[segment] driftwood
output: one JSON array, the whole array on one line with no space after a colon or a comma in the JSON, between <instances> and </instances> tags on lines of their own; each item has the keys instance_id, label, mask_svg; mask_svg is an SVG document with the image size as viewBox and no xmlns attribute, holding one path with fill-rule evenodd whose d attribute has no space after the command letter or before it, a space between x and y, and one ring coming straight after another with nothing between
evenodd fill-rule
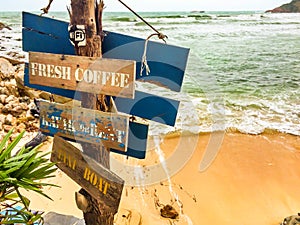
<instances>
[{"instance_id":1,"label":"driftwood","mask_svg":"<svg viewBox=\"0 0 300 225\"><path fill-rule=\"evenodd\" d=\"M102 46L102 39L101 35L103 34L102 27L102 15L104 4L102 0L100 2L93 0L88 0L84 1L80 0L71 0L71 9L68 9L70 16L70 25L84 25L86 33L86 46L79 46L75 44L76 55L94 57L102 57L101 44ZM91 196L85 189L80 189L81 199L86 199L82 202L88 203L83 212L86 225L113 225L114 215L115 212L109 210L96 199ZM85 154L94 159L103 166L109 169L110 165L109 160L109 151L105 148L100 148L96 145L86 143L82 143L82 147ZM98 110L105 111L109 110L105 95L100 95L85 93L82 97L82 107Z\"/></svg>"}]
</instances>

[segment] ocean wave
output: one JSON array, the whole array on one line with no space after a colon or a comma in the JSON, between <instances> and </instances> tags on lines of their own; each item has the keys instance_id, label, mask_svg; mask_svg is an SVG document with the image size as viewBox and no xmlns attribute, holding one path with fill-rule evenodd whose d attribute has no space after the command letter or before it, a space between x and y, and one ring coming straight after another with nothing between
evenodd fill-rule
<instances>
[{"instance_id":1,"label":"ocean wave","mask_svg":"<svg viewBox=\"0 0 300 225\"><path fill-rule=\"evenodd\" d=\"M283 132L279 130L275 129L266 128L258 132L250 133L246 131L246 132L235 127L229 127L224 130L206 131L201 131L197 133L194 133L188 130L181 130L171 131L165 134L163 134L161 135L165 137L163 138L178 138L183 136L198 135L202 135L209 134L209 135L215 132L223 132L229 134L236 134L255 135L274 135L287 134L297 136L299 136L299 134L295 134L286 132Z\"/></svg>"},{"instance_id":2,"label":"ocean wave","mask_svg":"<svg viewBox=\"0 0 300 225\"><path fill-rule=\"evenodd\" d=\"M269 21L271 22L265 21L251 21L254 23L246 23L240 24L246 26L261 25L299 25L300 23L300 22L293 22L277 21Z\"/></svg>"},{"instance_id":3,"label":"ocean wave","mask_svg":"<svg viewBox=\"0 0 300 225\"><path fill-rule=\"evenodd\" d=\"M111 21L124 22L137 22L137 19L132 17L112 17L108 19Z\"/></svg>"},{"instance_id":4,"label":"ocean wave","mask_svg":"<svg viewBox=\"0 0 300 225\"><path fill-rule=\"evenodd\" d=\"M187 16L181 15L162 15L158 16L149 16L145 18L154 18L161 19L165 18L170 19L185 18Z\"/></svg>"},{"instance_id":5,"label":"ocean wave","mask_svg":"<svg viewBox=\"0 0 300 225\"><path fill-rule=\"evenodd\" d=\"M182 25L182 22L178 21L158 21L156 22L151 22L151 25L155 26L160 25L167 25L166 29L176 29L179 27L175 26L171 26L174 25ZM187 25L197 24L199 22L197 21L189 21L184 23L184 26ZM137 22L133 25L138 26L148 26L143 22Z\"/></svg>"},{"instance_id":6,"label":"ocean wave","mask_svg":"<svg viewBox=\"0 0 300 225\"><path fill-rule=\"evenodd\" d=\"M197 20L203 20L212 19L214 18L210 15L204 15L206 14L202 15L189 15L186 17L191 18L195 18Z\"/></svg>"},{"instance_id":7,"label":"ocean wave","mask_svg":"<svg viewBox=\"0 0 300 225\"><path fill-rule=\"evenodd\" d=\"M223 15L217 15L217 18L227 18L231 17L231 15L225 14Z\"/></svg>"}]
</instances>

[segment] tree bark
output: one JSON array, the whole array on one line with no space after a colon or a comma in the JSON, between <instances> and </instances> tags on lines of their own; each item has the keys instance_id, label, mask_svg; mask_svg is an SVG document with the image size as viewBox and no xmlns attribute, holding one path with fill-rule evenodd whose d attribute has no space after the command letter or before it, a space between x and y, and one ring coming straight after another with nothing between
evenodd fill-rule
<instances>
[{"instance_id":1,"label":"tree bark","mask_svg":"<svg viewBox=\"0 0 300 225\"><path fill-rule=\"evenodd\" d=\"M71 25L85 25L86 37L86 46L82 46L80 47L75 45L76 54L81 56L98 57L102 57L102 36L102 13L104 5L102 0L99 3L95 0L71 0L70 22ZM86 225L113 225L114 215L105 206L101 206L99 202L95 199L85 190L81 189L79 193L83 195L87 201L88 205L87 209L83 211L85 221ZM102 165L107 168L110 169L109 156L109 152L106 148L91 144L85 143L81 143L85 154L93 158ZM108 107L105 101L106 97L103 95L98 95L86 93L82 93L82 107L97 110L108 111Z\"/></svg>"}]
</instances>

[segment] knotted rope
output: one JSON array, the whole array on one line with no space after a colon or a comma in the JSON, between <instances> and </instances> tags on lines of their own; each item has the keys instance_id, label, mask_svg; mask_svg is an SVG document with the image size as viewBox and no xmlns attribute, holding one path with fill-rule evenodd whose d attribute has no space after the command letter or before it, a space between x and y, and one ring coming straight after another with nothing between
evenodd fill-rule
<instances>
[{"instance_id":1,"label":"knotted rope","mask_svg":"<svg viewBox=\"0 0 300 225\"><path fill-rule=\"evenodd\" d=\"M146 75L149 75L150 71L150 69L148 65L146 56L147 54L147 49L149 40L154 36L158 36L158 38L162 40L166 43L166 42L165 38L169 38L168 37L160 32L156 29L142 17L127 5L121 0L117 0L136 16L140 19L154 31L157 33L152 34L146 39L144 48L144 52L142 57L141 64L140 76L142 76L143 71L146 70Z\"/></svg>"},{"instance_id":2,"label":"knotted rope","mask_svg":"<svg viewBox=\"0 0 300 225\"><path fill-rule=\"evenodd\" d=\"M140 76L142 76L143 71L146 70L146 75L149 75L150 71L150 67L148 66L147 59L147 53L148 43L150 39L154 36L158 36L158 38L163 40L166 44L166 41L163 39L168 37L167 36L161 33L154 33L147 37L146 41L145 39L144 51L142 57L141 63Z\"/></svg>"}]
</instances>

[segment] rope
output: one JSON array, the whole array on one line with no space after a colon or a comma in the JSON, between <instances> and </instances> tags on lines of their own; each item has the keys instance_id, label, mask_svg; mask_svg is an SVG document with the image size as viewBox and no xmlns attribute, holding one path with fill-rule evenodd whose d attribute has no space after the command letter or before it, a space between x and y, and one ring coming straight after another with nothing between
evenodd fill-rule
<instances>
[{"instance_id":1,"label":"rope","mask_svg":"<svg viewBox=\"0 0 300 225\"><path fill-rule=\"evenodd\" d=\"M148 43L151 37L155 36L159 36L157 37L162 40L166 43L166 42L165 38L169 38L168 37L160 32L156 29L142 17L127 5L121 0L117 0L123 5L136 16L140 19L154 31L157 33L152 34L146 39L144 48L144 52L142 57L141 64L140 76L142 76L143 71L146 70L146 75L149 75L150 71L150 69L148 65L146 55L147 55L147 51Z\"/></svg>"},{"instance_id":2,"label":"rope","mask_svg":"<svg viewBox=\"0 0 300 225\"><path fill-rule=\"evenodd\" d=\"M147 59L147 51L148 43L151 37L156 36L154 35L159 35L157 34L152 34L146 39L144 47L144 51L141 62L140 76L142 76L142 74L145 68L146 72L146 75L149 75L150 71L150 67L148 66Z\"/></svg>"},{"instance_id":3,"label":"rope","mask_svg":"<svg viewBox=\"0 0 300 225\"><path fill-rule=\"evenodd\" d=\"M154 31L155 31L157 36L158 36L158 38L163 40L166 44L165 38L169 38L167 36L161 33L149 23L142 17L127 5L121 0L118 0L118 1L134 14L136 16L140 19Z\"/></svg>"},{"instance_id":4,"label":"rope","mask_svg":"<svg viewBox=\"0 0 300 225\"><path fill-rule=\"evenodd\" d=\"M168 36L166 36L161 33L156 33L152 34L145 40L144 51L141 62L140 76L142 76L142 74L145 68L146 70L146 75L149 75L150 71L150 67L148 66L147 59L147 53L148 43L151 37L152 38L154 36L158 36L158 38L163 40L166 44L166 41L163 39Z\"/></svg>"}]
</instances>

